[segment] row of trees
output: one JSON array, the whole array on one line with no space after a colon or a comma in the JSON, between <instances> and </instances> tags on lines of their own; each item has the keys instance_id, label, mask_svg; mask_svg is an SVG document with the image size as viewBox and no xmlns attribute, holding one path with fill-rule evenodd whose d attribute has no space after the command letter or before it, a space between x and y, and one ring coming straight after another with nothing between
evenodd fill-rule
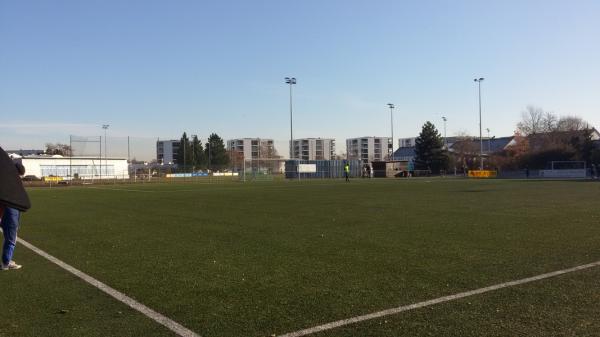
<instances>
[{"instance_id":1,"label":"row of trees","mask_svg":"<svg viewBox=\"0 0 600 337\"><path fill-rule=\"evenodd\" d=\"M521 113L521 120L517 125L517 130L519 134L526 136L538 134L550 134L560 132L569 132L585 130L590 128L589 124L579 117L573 116L567 116L559 117L552 112L545 111L541 108L533 106L527 106L526 110Z\"/></svg>"},{"instance_id":2,"label":"row of trees","mask_svg":"<svg viewBox=\"0 0 600 337\"><path fill-rule=\"evenodd\" d=\"M560 117L555 114L533 106L529 106L523 112L515 133L513 145L496 153L489 154L485 159L485 167L489 169L514 170L523 168L538 169L546 168L553 161L585 161L588 167L593 164L600 164L600 148L594 145L593 130L586 121L578 117L572 116ZM461 170L475 169L479 167L479 146L477 138L462 134L455 138L454 143L450 152L445 147L443 138L431 122L426 122L423 126L415 146L415 169L430 170L435 173L452 167Z\"/></svg>"},{"instance_id":3,"label":"row of trees","mask_svg":"<svg viewBox=\"0 0 600 337\"><path fill-rule=\"evenodd\" d=\"M199 169L221 170L229 167L230 161L230 157L226 149L223 139L213 132L204 144L201 141L195 134L190 139L184 131L180 141L179 150L177 151L176 158L180 170Z\"/></svg>"},{"instance_id":4,"label":"row of trees","mask_svg":"<svg viewBox=\"0 0 600 337\"><path fill-rule=\"evenodd\" d=\"M45 149L44 153L48 155L55 155L70 156L72 152L72 151L71 147L67 144L57 143L46 143L45 145L46 149Z\"/></svg>"},{"instance_id":5,"label":"row of trees","mask_svg":"<svg viewBox=\"0 0 600 337\"><path fill-rule=\"evenodd\" d=\"M574 116L560 117L551 112L545 111L540 107L529 106L522 113L521 120L517 125L517 130L515 134L515 145L493 155L490 160L495 166L505 169L515 169L527 167L533 169L544 169L551 161L584 161L588 166L600 163L600 149L596 148L592 139L593 130L589 123L578 117Z\"/></svg>"}]
</instances>

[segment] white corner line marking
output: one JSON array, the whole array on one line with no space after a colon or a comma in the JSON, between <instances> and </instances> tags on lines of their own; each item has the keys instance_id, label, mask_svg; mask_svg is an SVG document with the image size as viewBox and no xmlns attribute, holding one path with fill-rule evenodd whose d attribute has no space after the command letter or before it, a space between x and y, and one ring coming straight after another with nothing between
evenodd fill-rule
<instances>
[{"instance_id":1,"label":"white corner line marking","mask_svg":"<svg viewBox=\"0 0 600 337\"><path fill-rule=\"evenodd\" d=\"M344 326L360 322L379 318L433 305L493 291L504 288L520 285L569 273L600 266L600 261L595 262L575 267L542 274L535 276L513 281L498 284L486 287L437 298L412 304L384 310L372 313L332 322L297 331L284 334L278 337L296 337L303 336Z\"/></svg>"},{"instance_id":2,"label":"white corner line marking","mask_svg":"<svg viewBox=\"0 0 600 337\"><path fill-rule=\"evenodd\" d=\"M62 268L100 290L141 313L158 323L166 327L181 337L199 337L201 336L178 323L159 313L139 302L107 285L49 254L20 238L18 238L19 243L33 251L46 259Z\"/></svg>"}]
</instances>

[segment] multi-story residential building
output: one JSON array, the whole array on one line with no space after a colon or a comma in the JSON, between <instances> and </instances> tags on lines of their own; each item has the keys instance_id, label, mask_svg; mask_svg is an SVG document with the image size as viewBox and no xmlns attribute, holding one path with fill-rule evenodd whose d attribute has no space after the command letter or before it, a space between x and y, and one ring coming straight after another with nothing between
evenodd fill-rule
<instances>
[{"instance_id":1,"label":"multi-story residential building","mask_svg":"<svg viewBox=\"0 0 600 337\"><path fill-rule=\"evenodd\" d=\"M241 138L237 139L232 139L227 141L227 149L233 154L244 159L256 159L273 158L277 155L275 149L273 139L251 138Z\"/></svg>"},{"instance_id":2,"label":"multi-story residential building","mask_svg":"<svg viewBox=\"0 0 600 337\"><path fill-rule=\"evenodd\" d=\"M419 137L411 137L409 138L399 138L398 141L398 148L406 148L415 147L416 143L416 139ZM446 143L449 149L455 141L456 142L459 138L460 137L445 137L447 138L443 138L444 142L445 145Z\"/></svg>"},{"instance_id":3,"label":"multi-story residential building","mask_svg":"<svg viewBox=\"0 0 600 337\"><path fill-rule=\"evenodd\" d=\"M180 140L166 140L160 141L160 139L157 143L157 162L163 164L177 164L177 153L179 149L180 145Z\"/></svg>"},{"instance_id":4,"label":"multi-story residential building","mask_svg":"<svg viewBox=\"0 0 600 337\"><path fill-rule=\"evenodd\" d=\"M293 159L310 160L332 160L335 156L335 140L328 138L302 138L302 139L293 139L292 155Z\"/></svg>"},{"instance_id":5,"label":"multi-story residential building","mask_svg":"<svg viewBox=\"0 0 600 337\"><path fill-rule=\"evenodd\" d=\"M365 163L388 160L390 157L392 149L392 138L388 137L363 137L359 138L351 138L346 140L347 154L348 159L360 159Z\"/></svg>"},{"instance_id":6,"label":"multi-story residential building","mask_svg":"<svg viewBox=\"0 0 600 337\"><path fill-rule=\"evenodd\" d=\"M400 148L413 147L415 146L415 142L417 137L412 137L410 138L399 138L398 141L398 147Z\"/></svg>"}]
</instances>

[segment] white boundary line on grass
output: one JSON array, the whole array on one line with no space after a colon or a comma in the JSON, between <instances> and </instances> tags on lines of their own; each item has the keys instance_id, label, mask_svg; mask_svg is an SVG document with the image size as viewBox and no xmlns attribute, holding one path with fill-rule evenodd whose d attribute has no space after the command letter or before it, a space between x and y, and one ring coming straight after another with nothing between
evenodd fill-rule
<instances>
[{"instance_id":1,"label":"white boundary line on grass","mask_svg":"<svg viewBox=\"0 0 600 337\"><path fill-rule=\"evenodd\" d=\"M280 335L279 337L298 337L333 329L339 327L396 314L437 304L451 301L463 298L493 291L504 288L520 285L569 273L600 266L600 261L595 262L571 268L556 271L518 280L498 284L486 287L437 298L412 304L389 309L341 320L335 321L305 329Z\"/></svg>"},{"instance_id":2,"label":"white boundary line on grass","mask_svg":"<svg viewBox=\"0 0 600 337\"><path fill-rule=\"evenodd\" d=\"M153 190L144 190L136 189L116 188L108 188L104 187L89 186L84 188L85 189L95 189L99 190L116 191L139 192L146 193L153 193L157 191Z\"/></svg>"},{"instance_id":3,"label":"white boundary line on grass","mask_svg":"<svg viewBox=\"0 0 600 337\"><path fill-rule=\"evenodd\" d=\"M87 187L83 187L82 189L91 189L111 191L139 192L146 193L159 193L182 192L191 192L204 191L200 188L192 189L181 189L161 190L153 189L143 190L139 189L119 188L110 188L102 187L91 186ZM339 184L320 184L314 183L313 184L309 184L281 185L273 186L263 185L261 186L257 185L253 185L265 189L273 189L290 188L312 186L335 186ZM219 190L219 191L238 190L247 188L251 188L249 184L248 187L242 186L229 186ZM217 184L212 186L218 186ZM215 190L210 191L214 192Z\"/></svg>"},{"instance_id":4,"label":"white boundary line on grass","mask_svg":"<svg viewBox=\"0 0 600 337\"><path fill-rule=\"evenodd\" d=\"M166 327L181 337L199 337L201 336L178 323L159 313L139 302L92 277L51 255L22 239L18 238L19 243L46 259L76 276L114 298L143 314L158 323Z\"/></svg>"}]
</instances>

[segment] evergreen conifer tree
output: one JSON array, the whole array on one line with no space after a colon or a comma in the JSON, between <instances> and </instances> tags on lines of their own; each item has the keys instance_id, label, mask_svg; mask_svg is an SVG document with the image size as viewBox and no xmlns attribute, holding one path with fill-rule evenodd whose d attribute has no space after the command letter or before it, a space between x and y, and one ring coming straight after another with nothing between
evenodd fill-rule
<instances>
[{"instance_id":1,"label":"evergreen conifer tree","mask_svg":"<svg viewBox=\"0 0 600 337\"><path fill-rule=\"evenodd\" d=\"M225 145L222 138L217 135L216 133L212 133L209 137L205 146L205 151L206 157L208 161L208 168L213 171L220 170L228 167L230 159L225 147Z\"/></svg>"},{"instance_id":2,"label":"evergreen conifer tree","mask_svg":"<svg viewBox=\"0 0 600 337\"><path fill-rule=\"evenodd\" d=\"M431 122L427 121L423 126L420 134L415 141L415 165L418 170L431 170L431 172L436 174L440 172L440 170L445 170L448 163L448 157L444 145L443 139L438 131Z\"/></svg>"}]
</instances>

